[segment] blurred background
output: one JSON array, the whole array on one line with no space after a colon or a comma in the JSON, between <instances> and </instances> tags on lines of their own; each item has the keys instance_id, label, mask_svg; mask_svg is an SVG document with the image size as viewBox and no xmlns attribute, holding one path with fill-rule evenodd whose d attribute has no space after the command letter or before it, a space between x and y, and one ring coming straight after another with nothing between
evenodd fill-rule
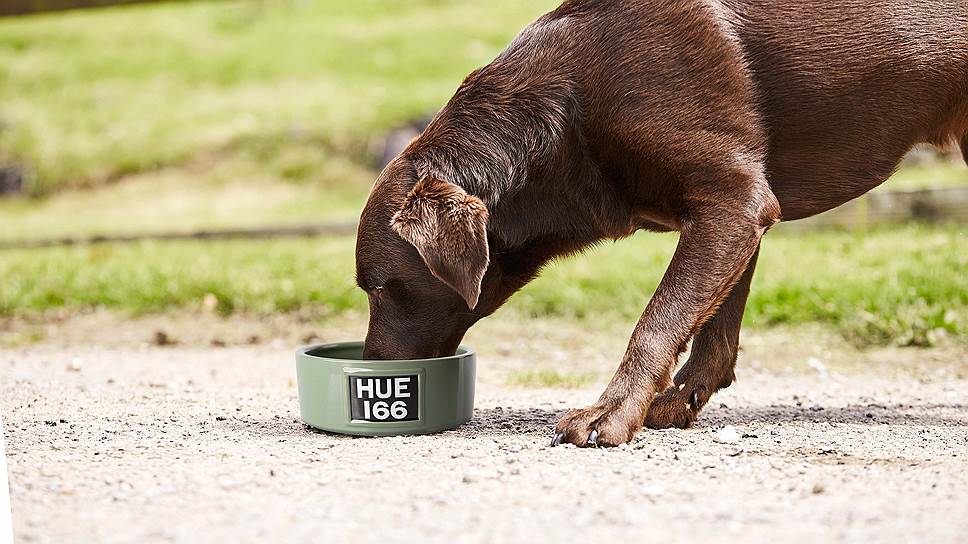
<instances>
[{"instance_id":1,"label":"blurred background","mask_svg":"<svg viewBox=\"0 0 968 544\"><path fill-rule=\"evenodd\" d=\"M161 315L176 321L249 319L257 323L292 317L306 330L324 332L338 324L347 335L363 336L367 301L353 282L353 225L370 186L383 164L416 135L471 70L490 61L523 26L559 3L553 0L468 2L461 0L283 0L155 3L67 10L76 6L124 3L110 0L5 0L0 8L0 130L0 334L6 347L42 341L50 334L49 323L97 313L132 319ZM913 152L894 177L873 193L831 214L775 229L765 241L746 317L747 330L782 337L822 337L850 349L895 347L963 346L968 339L968 171L955 147L946 153L927 148ZM523 331L541 330L543 322L568 323L578 335L602 332L620 355L627 334L660 279L676 242L675 235L642 234L554 265L499 312L505 322L530 324ZM551 386L581 379L551 372L512 375L509 379ZM225 332L203 339L213 346L260 339ZM157 344L178 341L177 332L151 329L148 334Z\"/></svg>"}]
</instances>

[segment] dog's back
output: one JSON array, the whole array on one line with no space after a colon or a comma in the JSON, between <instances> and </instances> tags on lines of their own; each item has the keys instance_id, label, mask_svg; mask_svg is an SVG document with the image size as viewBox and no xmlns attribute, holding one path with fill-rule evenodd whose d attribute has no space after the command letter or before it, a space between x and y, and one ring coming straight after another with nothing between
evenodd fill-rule
<instances>
[{"instance_id":1,"label":"dog's back","mask_svg":"<svg viewBox=\"0 0 968 544\"><path fill-rule=\"evenodd\" d=\"M779 0L768 2L726 0L741 22L736 27L758 88L770 141L768 173L775 192L782 202L786 193L801 192L806 188L827 198L824 208L832 207L869 190L891 174L899 158L915 143L953 144L961 140L966 150L968 145L968 2L961 0L867 0L825 1ZM784 208L785 219L795 218L798 209Z\"/></svg>"},{"instance_id":2,"label":"dog's back","mask_svg":"<svg viewBox=\"0 0 968 544\"><path fill-rule=\"evenodd\" d=\"M654 141L673 146L667 130L701 130L716 139L755 118L765 142L767 175L774 192L783 205L784 219L796 219L827 210L866 192L889 177L906 151L916 143L957 144L968 150L968 0L599 0L567 2L528 28L498 60L509 62L523 60L559 76L564 69L585 80L586 120L593 130L608 132L610 126L659 124ZM605 148L622 149L620 134Z\"/></svg>"}]
</instances>

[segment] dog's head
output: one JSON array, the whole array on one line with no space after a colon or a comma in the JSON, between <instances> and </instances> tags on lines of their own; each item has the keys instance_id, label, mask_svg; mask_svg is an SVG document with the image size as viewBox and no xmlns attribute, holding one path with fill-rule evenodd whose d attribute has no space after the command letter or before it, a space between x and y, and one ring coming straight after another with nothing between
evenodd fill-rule
<instances>
[{"instance_id":1,"label":"dog's head","mask_svg":"<svg viewBox=\"0 0 968 544\"><path fill-rule=\"evenodd\" d=\"M418 176L405 161L397 161L388 167L377 181L361 216L356 251L357 283L368 294L370 313L364 356L373 359L426 358L453 354L470 325L498 306L488 292L482 296L482 285L490 263L487 229L488 211L483 202L453 183L430 176Z\"/></svg>"}]
</instances>

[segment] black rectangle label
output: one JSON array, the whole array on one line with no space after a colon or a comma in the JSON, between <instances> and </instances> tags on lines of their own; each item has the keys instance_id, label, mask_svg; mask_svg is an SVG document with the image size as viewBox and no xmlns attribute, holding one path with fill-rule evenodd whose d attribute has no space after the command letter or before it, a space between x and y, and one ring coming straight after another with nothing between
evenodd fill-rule
<instances>
[{"instance_id":1,"label":"black rectangle label","mask_svg":"<svg viewBox=\"0 0 968 544\"><path fill-rule=\"evenodd\" d=\"M381 422L410 421L418 419L418 402L419 392L417 375L400 375L396 376L349 376L351 420Z\"/></svg>"}]
</instances>

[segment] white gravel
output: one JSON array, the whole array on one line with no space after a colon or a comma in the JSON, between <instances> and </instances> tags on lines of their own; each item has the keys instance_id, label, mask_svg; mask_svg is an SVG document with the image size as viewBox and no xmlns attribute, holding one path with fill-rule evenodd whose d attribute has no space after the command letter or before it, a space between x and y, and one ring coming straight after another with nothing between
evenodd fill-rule
<instances>
[{"instance_id":1,"label":"white gravel","mask_svg":"<svg viewBox=\"0 0 968 544\"><path fill-rule=\"evenodd\" d=\"M13 544L13 533L9 495L8 475L6 460L6 455L0 456L0 544ZM5 452L5 436L0 432L0 453ZM0 429L3 429L3 423L2 410L0 410Z\"/></svg>"},{"instance_id":2,"label":"white gravel","mask_svg":"<svg viewBox=\"0 0 968 544\"><path fill-rule=\"evenodd\" d=\"M478 403L474 420L459 430L432 436L358 439L313 432L299 422L293 364L289 350L277 346L201 347L63 347L45 344L1 351L0 384L17 542L369 542L479 542L628 539L674 542L964 542L968 521L968 385L960 371L926 373L917 379L900 371L799 373L743 369L738 383L717 397L694 429L642 432L632 444L609 450L546 447L554 421L567 409L593 401L599 390L509 390L496 372L508 363L487 364L496 354L481 353ZM716 441L725 425L734 426L736 440Z\"/></svg>"}]
</instances>

